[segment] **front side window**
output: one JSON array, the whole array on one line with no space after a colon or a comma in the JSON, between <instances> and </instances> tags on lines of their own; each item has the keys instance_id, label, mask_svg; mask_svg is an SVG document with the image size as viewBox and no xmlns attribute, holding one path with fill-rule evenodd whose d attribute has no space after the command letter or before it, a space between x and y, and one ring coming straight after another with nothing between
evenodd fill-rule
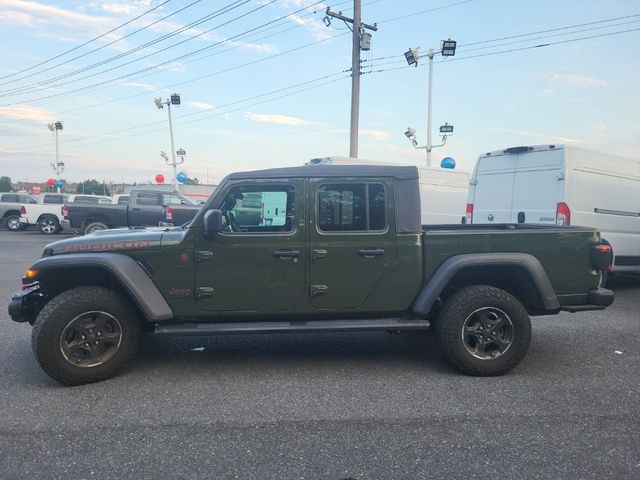
<instances>
[{"instance_id":1,"label":"front side window","mask_svg":"<svg viewBox=\"0 0 640 480\"><path fill-rule=\"evenodd\" d=\"M226 231L240 233L244 232L253 233L284 233L293 231L295 215L295 188L290 185L272 185L266 186L240 185L232 188L227 194L220 207L226 222Z\"/></svg>"},{"instance_id":2,"label":"front side window","mask_svg":"<svg viewBox=\"0 0 640 480\"><path fill-rule=\"evenodd\" d=\"M0 197L0 201L10 203L18 203L18 196L14 194L5 194Z\"/></svg>"},{"instance_id":3,"label":"front side window","mask_svg":"<svg viewBox=\"0 0 640 480\"><path fill-rule=\"evenodd\" d=\"M66 198L62 195L45 195L43 198L43 203L46 204L63 204Z\"/></svg>"},{"instance_id":4,"label":"front side window","mask_svg":"<svg viewBox=\"0 0 640 480\"><path fill-rule=\"evenodd\" d=\"M163 193L162 196L162 204L165 205L180 205L183 203L181 198L179 195L167 193Z\"/></svg>"},{"instance_id":5,"label":"front side window","mask_svg":"<svg viewBox=\"0 0 640 480\"><path fill-rule=\"evenodd\" d=\"M118 200L117 204L119 205L128 204L129 202L129 196L122 196L118 198Z\"/></svg>"},{"instance_id":6,"label":"front side window","mask_svg":"<svg viewBox=\"0 0 640 480\"><path fill-rule=\"evenodd\" d=\"M318 226L321 231L330 232L347 232L380 231L384 230L386 226L385 203L385 190L383 184L373 183L352 183L350 184L329 184L321 185L318 190Z\"/></svg>"}]
</instances>

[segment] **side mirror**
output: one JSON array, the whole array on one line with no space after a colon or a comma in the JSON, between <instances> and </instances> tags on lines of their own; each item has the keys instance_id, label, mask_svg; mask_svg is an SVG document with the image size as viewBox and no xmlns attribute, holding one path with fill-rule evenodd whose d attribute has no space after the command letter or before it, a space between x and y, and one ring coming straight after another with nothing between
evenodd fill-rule
<instances>
[{"instance_id":1,"label":"side mirror","mask_svg":"<svg viewBox=\"0 0 640 480\"><path fill-rule=\"evenodd\" d=\"M213 209L206 212L204 216L203 223L204 226L203 231L204 236L206 239L210 239L217 233L224 230L223 221L223 215L221 210Z\"/></svg>"}]
</instances>

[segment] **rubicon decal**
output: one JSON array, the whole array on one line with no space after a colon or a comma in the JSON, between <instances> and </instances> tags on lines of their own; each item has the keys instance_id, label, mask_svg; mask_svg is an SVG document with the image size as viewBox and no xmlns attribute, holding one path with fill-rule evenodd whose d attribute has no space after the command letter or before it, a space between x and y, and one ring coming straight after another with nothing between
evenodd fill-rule
<instances>
[{"instance_id":1,"label":"rubicon decal","mask_svg":"<svg viewBox=\"0 0 640 480\"><path fill-rule=\"evenodd\" d=\"M147 240L142 241L128 241L106 242L96 243L78 244L66 245L61 249L65 252L86 252L120 250L131 250L149 248L151 245L151 241Z\"/></svg>"}]
</instances>

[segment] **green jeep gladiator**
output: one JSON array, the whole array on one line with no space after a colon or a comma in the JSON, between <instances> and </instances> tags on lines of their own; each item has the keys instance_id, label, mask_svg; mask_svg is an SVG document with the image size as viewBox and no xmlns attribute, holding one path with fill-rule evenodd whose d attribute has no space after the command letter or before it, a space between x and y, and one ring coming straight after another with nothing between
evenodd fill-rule
<instances>
[{"instance_id":1,"label":"green jeep gladiator","mask_svg":"<svg viewBox=\"0 0 640 480\"><path fill-rule=\"evenodd\" d=\"M39 364L53 379L71 386L113 377L133 354L142 331L157 335L198 335L291 332L427 330L432 324L446 357L461 371L473 375L500 375L510 370L524 358L531 340L530 316L601 309L613 303L613 292L600 287L602 274L610 265L612 253L594 228L518 224L421 226L418 174L416 167L315 165L232 174L223 180L192 222L181 227L110 230L48 244L41 258L24 273L23 290L12 297L8 311L14 321L32 323L32 347Z\"/></svg>"}]
</instances>

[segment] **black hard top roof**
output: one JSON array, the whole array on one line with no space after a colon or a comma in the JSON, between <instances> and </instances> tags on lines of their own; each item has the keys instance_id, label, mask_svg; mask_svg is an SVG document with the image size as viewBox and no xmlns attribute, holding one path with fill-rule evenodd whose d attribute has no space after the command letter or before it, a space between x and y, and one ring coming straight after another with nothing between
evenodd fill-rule
<instances>
[{"instance_id":1,"label":"black hard top roof","mask_svg":"<svg viewBox=\"0 0 640 480\"><path fill-rule=\"evenodd\" d=\"M293 178L298 177L392 177L399 179L419 179L418 169L414 166L343 165L306 165L304 166L277 168L251 171L234 173L228 176L229 179Z\"/></svg>"}]
</instances>

